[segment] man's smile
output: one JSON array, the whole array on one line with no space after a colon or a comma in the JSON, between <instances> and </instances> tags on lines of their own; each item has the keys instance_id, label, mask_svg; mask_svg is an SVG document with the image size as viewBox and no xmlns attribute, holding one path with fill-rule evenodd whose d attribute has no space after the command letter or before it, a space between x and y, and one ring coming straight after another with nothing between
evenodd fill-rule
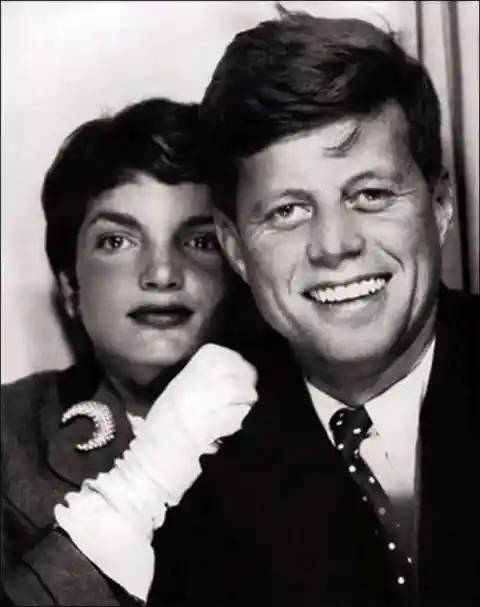
<instances>
[{"instance_id":1,"label":"man's smile","mask_svg":"<svg viewBox=\"0 0 480 607\"><path fill-rule=\"evenodd\" d=\"M375 294L384 289L392 276L389 274L371 274L373 275L359 277L351 280L337 283L329 282L322 283L314 288L305 291L304 295L308 298L318 303L325 304L341 304L365 298Z\"/></svg>"}]
</instances>

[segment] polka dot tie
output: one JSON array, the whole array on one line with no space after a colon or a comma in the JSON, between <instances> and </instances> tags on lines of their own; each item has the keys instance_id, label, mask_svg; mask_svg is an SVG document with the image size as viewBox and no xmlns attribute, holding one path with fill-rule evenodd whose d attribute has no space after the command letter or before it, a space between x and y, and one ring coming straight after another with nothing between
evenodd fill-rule
<instances>
[{"instance_id":1,"label":"polka dot tie","mask_svg":"<svg viewBox=\"0 0 480 607\"><path fill-rule=\"evenodd\" d=\"M379 528L375 533L381 534L391 559L395 574L397 586L402 596L407 597L413 596L414 590L414 575L412 558L400 546L399 538L401 535L400 524L396 518L395 510L385 492L364 460L360 457L360 445L367 435L372 425L372 421L364 407L354 409L343 407L336 412L330 419L330 428L332 432L337 450L341 453L350 473L362 490L362 500L371 505L380 523Z\"/></svg>"}]
</instances>

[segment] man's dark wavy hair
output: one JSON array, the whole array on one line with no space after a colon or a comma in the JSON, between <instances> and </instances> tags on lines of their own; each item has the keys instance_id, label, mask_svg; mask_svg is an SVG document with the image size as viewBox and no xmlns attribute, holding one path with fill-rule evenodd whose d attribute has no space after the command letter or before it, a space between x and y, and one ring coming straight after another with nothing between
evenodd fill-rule
<instances>
[{"instance_id":1,"label":"man's dark wavy hair","mask_svg":"<svg viewBox=\"0 0 480 607\"><path fill-rule=\"evenodd\" d=\"M392 32L384 31L362 20L319 18L303 13L289 13L283 10L282 18L263 22L252 29L239 33L227 48L214 73L200 107L200 113L209 166L209 181L216 206L234 220L236 216L236 195L239 161L261 150L282 137L309 130L348 115L363 118L390 101L396 102L404 112L408 126L407 142L412 156L430 185L440 177L442 171L441 120L439 101L428 72L420 62L406 54Z\"/></svg>"},{"instance_id":2,"label":"man's dark wavy hair","mask_svg":"<svg viewBox=\"0 0 480 607\"><path fill-rule=\"evenodd\" d=\"M65 140L47 173L43 185L41 200L46 220L46 251L52 269L56 277L62 271L74 280L78 233L91 202L103 194L123 184L133 182L138 174L143 174L171 186L185 182L206 183L200 155L197 136L198 116L198 105L175 102L164 98L151 98L131 105L116 114L89 121L76 128Z\"/></svg>"}]
</instances>

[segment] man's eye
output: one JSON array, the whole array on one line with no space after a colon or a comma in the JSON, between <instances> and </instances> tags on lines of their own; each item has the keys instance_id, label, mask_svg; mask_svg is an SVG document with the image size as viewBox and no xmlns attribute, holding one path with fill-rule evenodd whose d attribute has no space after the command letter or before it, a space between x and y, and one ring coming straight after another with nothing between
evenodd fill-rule
<instances>
[{"instance_id":1,"label":"man's eye","mask_svg":"<svg viewBox=\"0 0 480 607\"><path fill-rule=\"evenodd\" d=\"M189 249L200 250L206 252L214 252L219 251L220 247L216 235L213 233L205 233L203 234L195 234L188 237L184 240L184 246Z\"/></svg>"},{"instance_id":2,"label":"man's eye","mask_svg":"<svg viewBox=\"0 0 480 607\"><path fill-rule=\"evenodd\" d=\"M395 193L388 189L374 188L370 188L358 192L348 199L349 206L361 211L373 212L382 210L388 207L392 203L395 198Z\"/></svg>"},{"instance_id":3,"label":"man's eye","mask_svg":"<svg viewBox=\"0 0 480 607\"><path fill-rule=\"evenodd\" d=\"M106 235L99 238L97 242L97 248L100 249L111 252L126 249L132 247L135 243L130 239L121 235Z\"/></svg>"},{"instance_id":4,"label":"man's eye","mask_svg":"<svg viewBox=\"0 0 480 607\"><path fill-rule=\"evenodd\" d=\"M267 219L273 227L283 229L290 229L310 219L312 213L311 208L305 205L296 203L290 203L281 206L268 213Z\"/></svg>"}]
</instances>

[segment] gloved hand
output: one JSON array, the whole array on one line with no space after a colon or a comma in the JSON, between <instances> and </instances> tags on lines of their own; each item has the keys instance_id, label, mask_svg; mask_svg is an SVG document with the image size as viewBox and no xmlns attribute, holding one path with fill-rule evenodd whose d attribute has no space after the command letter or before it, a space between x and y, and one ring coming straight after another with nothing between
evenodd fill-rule
<instances>
[{"instance_id":1,"label":"gloved hand","mask_svg":"<svg viewBox=\"0 0 480 607\"><path fill-rule=\"evenodd\" d=\"M215 441L223 436L231 435L239 429L244 418L258 398L255 388L257 380L256 370L240 354L227 348L212 344L207 344L200 349L181 372L170 383L153 405L146 419L145 430L154 435L156 443L166 436L166 429L175 434L182 434L182 439L188 437L188 447L197 459L203 453L215 451ZM179 487L178 491L182 493L189 487Z\"/></svg>"},{"instance_id":2,"label":"gloved hand","mask_svg":"<svg viewBox=\"0 0 480 607\"><path fill-rule=\"evenodd\" d=\"M176 505L201 472L199 459L202 454L215 452L218 446L216 441L220 438L235 433L257 398L255 387L257 376L255 369L236 352L213 344L207 344L198 351L183 370L170 383L151 408L143 426L122 459L117 462L117 469L132 483L130 489L136 492L138 505L143 497L143 514L150 514L154 530L162 524L166 506Z\"/></svg>"},{"instance_id":3,"label":"gloved hand","mask_svg":"<svg viewBox=\"0 0 480 607\"><path fill-rule=\"evenodd\" d=\"M255 369L236 352L221 346L206 344L198 351L184 368L169 384L153 405L137 435L128 449L110 472L101 474L94 480L86 480L79 494L68 494L66 498L71 514L79 510L100 507L99 496L110 503L141 535L150 538L154 532L163 522L167 507L176 505L201 472L199 459L202 454L215 452L218 447L217 439L235 433L257 398L256 387L257 375ZM56 510L56 515L61 525L65 526L64 512L59 505ZM93 500L92 492L98 494Z\"/></svg>"}]
</instances>

